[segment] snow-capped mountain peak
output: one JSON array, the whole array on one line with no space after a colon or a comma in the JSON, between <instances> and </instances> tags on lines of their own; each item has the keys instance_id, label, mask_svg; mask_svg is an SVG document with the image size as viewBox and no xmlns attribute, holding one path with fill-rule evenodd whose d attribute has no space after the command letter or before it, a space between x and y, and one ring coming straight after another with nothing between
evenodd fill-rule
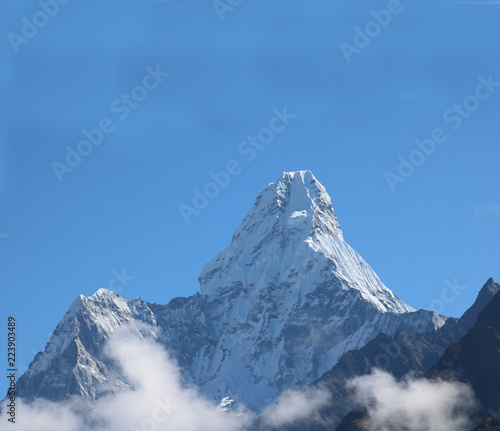
<instances>
[{"instance_id":1,"label":"snow-capped mountain peak","mask_svg":"<svg viewBox=\"0 0 500 431\"><path fill-rule=\"evenodd\" d=\"M44 352L37 355L26 374L21 377L19 387L21 395L62 399L66 393L75 393L92 399L104 392L118 390L126 384L104 354L103 347L111 334L126 323L138 321L146 324L184 370L184 378L197 386L217 403L228 396L258 411L289 387L311 383L332 367L346 351L360 348L382 332L392 336L399 328L409 333L426 332L444 324L444 319L434 313L422 310L415 312L386 287L370 267L345 241L328 193L308 170L284 173L261 191L227 248L206 264L199 278L202 293L186 298L176 298L166 305L149 304L138 298L129 301L103 288L90 297L79 297L59 324ZM130 336L140 336L139 330L131 330Z\"/></svg>"},{"instance_id":2,"label":"snow-capped mountain peak","mask_svg":"<svg viewBox=\"0 0 500 431\"><path fill-rule=\"evenodd\" d=\"M356 289L363 300L372 302L380 311L401 313L414 311L385 287L371 268L344 240L342 230L332 205L331 199L323 185L308 171L284 172L284 173L260 192L253 206L233 236L231 244L211 261L207 263L200 276L202 294L212 296L231 289L229 284L236 286L253 286L253 291L277 282L290 282L293 272L308 273L311 277L301 278L300 291L295 292L296 300L304 300L304 296L311 292L319 281L327 279L331 274L335 274L336 283L340 281L341 289Z\"/></svg>"},{"instance_id":3,"label":"snow-capped mountain peak","mask_svg":"<svg viewBox=\"0 0 500 431\"><path fill-rule=\"evenodd\" d=\"M274 230L280 225L290 230L295 230L307 236L317 231L323 231L338 236L343 239L342 230L337 220L330 197L323 186L316 179L310 171L299 171L297 172L284 172L277 181L271 183L259 193L254 204L243 221L234 233L233 238L237 239L241 237L251 236L260 238Z\"/></svg>"}]
</instances>

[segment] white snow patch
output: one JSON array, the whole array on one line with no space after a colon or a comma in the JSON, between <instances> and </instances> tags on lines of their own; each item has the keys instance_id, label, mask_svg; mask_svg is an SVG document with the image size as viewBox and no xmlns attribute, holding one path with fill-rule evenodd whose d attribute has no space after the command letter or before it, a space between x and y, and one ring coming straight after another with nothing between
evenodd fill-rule
<instances>
[{"instance_id":1,"label":"white snow patch","mask_svg":"<svg viewBox=\"0 0 500 431\"><path fill-rule=\"evenodd\" d=\"M303 211L295 211L291 214L290 219L299 218L307 218L307 211L305 210L301 210Z\"/></svg>"}]
</instances>

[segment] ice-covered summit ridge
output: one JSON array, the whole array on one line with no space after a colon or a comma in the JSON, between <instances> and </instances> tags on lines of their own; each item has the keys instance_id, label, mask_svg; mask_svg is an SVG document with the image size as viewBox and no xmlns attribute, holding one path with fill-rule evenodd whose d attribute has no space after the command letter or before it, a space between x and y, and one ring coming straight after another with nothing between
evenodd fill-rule
<instances>
[{"instance_id":1,"label":"ice-covered summit ridge","mask_svg":"<svg viewBox=\"0 0 500 431\"><path fill-rule=\"evenodd\" d=\"M243 221L233 234L233 239L253 235L261 236L272 233L280 223L289 228L299 228L307 236L315 232L321 231L335 235L343 239L342 229L337 220L330 197L323 186L313 175L310 171L299 171L297 172L284 172L278 180L270 184L259 193L254 204Z\"/></svg>"},{"instance_id":2,"label":"ice-covered summit ridge","mask_svg":"<svg viewBox=\"0 0 500 431\"><path fill-rule=\"evenodd\" d=\"M332 205L331 199L323 185L308 171L285 172L275 181L262 190L245 218L234 234L231 244L211 261L207 263L200 276L201 293L210 296L242 286L250 287L253 292L264 289L269 285L292 284L297 288L289 293L291 300L303 301L320 284L328 283L333 291L354 289L361 299L372 303L379 311L401 313L414 311L393 294L382 282L366 262L344 240L342 230ZM297 277L297 271L302 271L303 277Z\"/></svg>"}]
</instances>

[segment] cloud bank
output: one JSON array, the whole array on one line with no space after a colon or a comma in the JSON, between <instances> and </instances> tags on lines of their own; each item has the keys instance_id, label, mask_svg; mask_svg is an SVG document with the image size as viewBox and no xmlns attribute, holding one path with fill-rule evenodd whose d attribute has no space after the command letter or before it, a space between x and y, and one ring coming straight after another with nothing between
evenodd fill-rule
<instances>
[{"instance_id":1,"label":"cloud bank","mask_svg":"<svg viewBox=\"0 0 500 431\"><path fill-rule=\"evenodd\" d=\"M55 429L62 431L87 431L91 429L111 431L242 431L252 417L243 411L227 412L220 409L202 396L192 387L187 387L182 383L180 370L164 349L152 340L132 338L115 334L108 342L108 354L120 364L135 390L126 389L122 392L104 397L96 402L94 408L80 402L71 401L60 403L39 400L29 404L25 404L18 400L17 416L15 425L8 423L4 414L0 419L0 430L15 428L18 431L51 431Z\"/></svg>"},{"instance_id":2,"label":"cloud bank","mask_svg":"<svg viewBox=\"0 0 500 431\"><path fill-rule=\"evenodd\" d=\"M477 405L472 391L469 386L461 383L408 378L402 381L396 381L392 375L375 369L371 374L355 378L349 383L356 392L356 401L367 407L370 430L375 431L467 431L472 430L469 418Z\"/></svg>"},{"instance_id":3,"label":"cloud bank","mask_svg":"<svg viewBox=\"0 0 500 431\"><path fill-rule=\"evenodd\" d=\"M288 425L306 418L310 422L314 421L319 410L329 402L331 397L329 393L326 389L318 388L313 389L307 389L301 392L297 391L289 391L284 393L275 404L267 408L262 415L263 422L267 425L278 428L284 425Z\"/></svg>"}]
</instances>

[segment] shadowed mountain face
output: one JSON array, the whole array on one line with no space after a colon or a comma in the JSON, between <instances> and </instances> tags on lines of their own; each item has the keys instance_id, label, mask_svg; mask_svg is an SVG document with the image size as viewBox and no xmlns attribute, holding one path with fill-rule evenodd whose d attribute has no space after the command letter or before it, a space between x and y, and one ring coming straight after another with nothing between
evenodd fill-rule
<instances>
[{"instance_id":1,"label":"shadowed mountain face","mask_svg":"<svg viewBox=\"0 0 500 431\"><path fill-rule=\"evenodd\" d=\"M474 431L500 431L500 413L488 418L475 428Z\"/></svg>"},{"instance_id":2,"label":"shadowed mountain face","mask_svg":"<svg viewBox=\"0 0 500 431\"><path fill-rule=\"evenodd\" d=\"M249 429L253 431L293 431L297 430L312 431L326 431L338 426L337 431L354 430L367 430L363 420L365 410L361 407L356 408L352 390L347 388L347 382L357 376L367 374L375 367L391 373L395 378L401 378L410 372L417 377L421 376L439 360L447 348L464 336L476 322L478 315L500 289L500 285L494 283L491 278L481 289L475 302L464 314L460 319L448 319L442 328L422 334L409 334L400 330L392 337L386 334L380 334L361 349L348 352L342 356L336 365L312 385L318 387L326 387L331 395L331 402L320 411L320 419L313 421L307 420L284 427L278 428L268 427L261 418Z\"/></svg>"},{"instance_id":3,"label":"shadowed mountain face","mask_svg":"<svg viewBox=\"0 0 500 431\"><path fill-rule=\"evenodd\" d=\"M480 292L473 306L468 309L460 319L460 322L464 328L468 331L476 324L477 318L479 314L490 302L492 298L500 289L500 285L494 282L493 278L490 278L483 287Z\"/></svg>"},{"instance_id":4,"label":"shadowed mountain face","mask_svg":"<svg viewBox=\"0 0 500 431\"><path fill-rule=\"evenodd\" d=\"M408 333L423 333L442 326L446 319L434 313L422 310L416 311L405 304L385 286L366 262L345 241L330 199L324 188L309 171L286 173L262 190L248 214L235 232L230 245L205 266L200 276L201 293L187 298L176 298L166 305L149 304L139 298L128 301L103 288L89 298L79 297L57 327L44 352L37 355L18 383L19 395L26 398L40 397L55 400L63 399L67 394L81 396L91 400L109 392L119 391L129 383L104 353L106 339L126 323L130 336L141 336L141 331L151 332L183 368L186 381L193 382L215 402L228 395L258 411L278 397L285 388L309 384L333 367L344 353L361 347L382 333L393 335L400 329ZM145 324L148 329L136 326L138 322Z\"/></svg>"},{"instance_id":5,"label":"shadowed mountain face","mask_svg":"<svg viewBox=\"0 0 500 431\"><path fill-rule=\"evenodd\" d=\"M497 294L480 314L475 325L460 341L448 348L440 360L426 373L426 377L431 379L438 378L446 380L457 380L470 384L482 406L482 413L483 418L499 413L500 409L500 293Z\"/></svg>"}]
</instances>

